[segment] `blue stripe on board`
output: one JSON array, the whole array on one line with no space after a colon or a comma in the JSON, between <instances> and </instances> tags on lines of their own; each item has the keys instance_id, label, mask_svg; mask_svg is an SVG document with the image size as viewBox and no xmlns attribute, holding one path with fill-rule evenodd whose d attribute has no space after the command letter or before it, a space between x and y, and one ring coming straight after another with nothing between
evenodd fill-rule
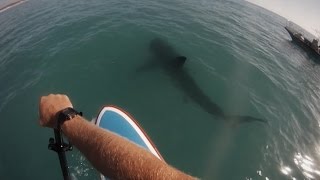
<instances>
[{"instance_id":1,"label":"blue stripe on board","mask_svg":"<svg viewBox=\"0 0 320 180\"><path fill-rule=\"evenodd\" d=\"M107 129L120 135L141 146L149 150L149 149L142 139L132 126L126 121L124 117L123 117L119 114L110 110L106 110L101 118L99 126L100 127Z\"/></svg>"}]
</instances>

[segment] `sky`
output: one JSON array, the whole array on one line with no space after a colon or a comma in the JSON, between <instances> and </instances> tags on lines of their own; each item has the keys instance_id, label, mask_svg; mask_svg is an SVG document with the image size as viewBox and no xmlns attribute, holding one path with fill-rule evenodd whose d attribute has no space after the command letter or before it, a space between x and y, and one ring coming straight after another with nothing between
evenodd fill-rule
<instances>
[{"instance_id":1,"label":"sky","mask_svg":"<svg viewBox=\"0 0 320 180\"><path fill-rule=\"evenodd\" d=\"M320 0L247 0L247 1L257 5L274 12L275 13L297 24L306 30L319 38L320 34Z\"/></svg>"}]
</instances>

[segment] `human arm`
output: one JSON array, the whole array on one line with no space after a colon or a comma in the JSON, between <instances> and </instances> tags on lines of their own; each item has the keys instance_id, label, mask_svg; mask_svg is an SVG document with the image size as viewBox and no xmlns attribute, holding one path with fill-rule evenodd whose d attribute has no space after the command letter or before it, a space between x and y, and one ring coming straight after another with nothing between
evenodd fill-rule
<instances>
[{"instance_id":1,"label":"human arm","mask_svg":"<svg viewBox=\"0 0 320 180\"><path fill-rule=\"evenodd\" d=\"M172 167L159 159L149 152L126 139L109 131L100 128L90 123L80 116L76 116L76 117L63 123L61 127L63 132L72 144L74 144L85 156L89 160L93 166L103 174L112 179L149 179L153 180L162 179L196 179ZM50 95L41 98L39 107L40 117L40 124L43 126L52 127L56 127L56 121L55 114L61 110L68 107L73 107L67 96L63 95Z\"/></svg>"}]
</instances>

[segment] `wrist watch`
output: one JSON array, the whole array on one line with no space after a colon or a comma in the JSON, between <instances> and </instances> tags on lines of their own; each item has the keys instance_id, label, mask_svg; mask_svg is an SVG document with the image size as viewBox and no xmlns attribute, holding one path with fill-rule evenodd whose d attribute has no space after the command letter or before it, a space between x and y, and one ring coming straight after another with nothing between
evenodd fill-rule
<instances>
[{"instance_id":1,"label":"wrist watch","mask_svg":"<svg viewBox=\"0 0 320 180\"><path fill-rule=\"evenodd\" d=\"M57 129L61 129L61 126L65 121L70 120L77 116L78 115L82 116L82 112L79 112L74 109L70 107L66 108L56 113L58 114L56 114L57 120Z\"/></svg>"}]
</instances>

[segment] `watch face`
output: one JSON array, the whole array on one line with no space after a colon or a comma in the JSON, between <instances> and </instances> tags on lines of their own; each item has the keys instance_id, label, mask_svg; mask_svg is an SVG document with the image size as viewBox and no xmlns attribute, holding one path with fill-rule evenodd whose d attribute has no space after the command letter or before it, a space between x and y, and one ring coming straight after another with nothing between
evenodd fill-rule
<instances>
[{"instance_id":1,"label":"watch face","mask_svg":"<svg viewBox=\"0 0 320 180\"><path fill-rule=\"evenodd\" d=\"M75 117L75 116L79 114L80 115L82 114L77 112L77 111L70 107L69 107L65 109L64 109L59 112L58 113L58 127L59 129L61 125L64 121L69 120Z\"/></svg>"},{"instance_id":2,"label":"watch face","mask_svg":"<svg viewBox=\"0 0 320 180\"><path fill-rule=\"evenodd\" d=\"M69 120L75 117L78 113L77 111L70 107L65 109L62 111L62 114L66 115L65 116L65 120Z\"/></svg>"},{"instance_id":3,"label":"watch face","mask_svg":"<svg viewBox=\"0 0 320 180\"><path fill-rule=\"evenodd\" d=\"M59 114L58 119L59 122L61 122L65 120L68 120L69 118L68 114L66 110L62 110Z\"/></svg>"}]
</instances>

